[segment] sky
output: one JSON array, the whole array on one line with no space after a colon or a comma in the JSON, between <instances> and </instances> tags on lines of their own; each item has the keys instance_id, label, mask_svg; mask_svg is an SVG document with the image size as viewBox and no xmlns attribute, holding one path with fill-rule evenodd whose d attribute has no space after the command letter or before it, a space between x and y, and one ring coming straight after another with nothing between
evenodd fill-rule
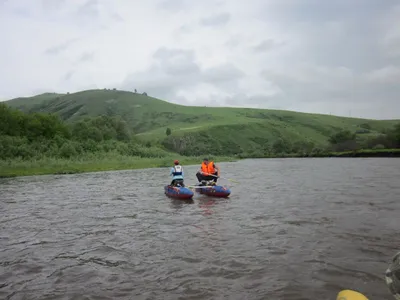
<instances>
[{"instance_id":1,"label":"sky","mask_svg":"<svg viewBox=\"0 0 400 300\"><path fill-rule=\"evenodd\" d=\"M87 89L108 88L145 92L150 96L184 105L251 107L289 110L378 119L400 119L400 2L396 0L201 0L0 0L0 100L49 92L69 93Z\"/></svg>"}]
</instances>

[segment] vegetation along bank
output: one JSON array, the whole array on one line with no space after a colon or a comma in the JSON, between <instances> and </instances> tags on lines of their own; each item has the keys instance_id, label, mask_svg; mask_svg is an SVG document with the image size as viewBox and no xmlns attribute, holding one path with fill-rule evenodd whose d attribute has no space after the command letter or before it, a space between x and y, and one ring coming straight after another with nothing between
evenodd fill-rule
<instances>
[{"instance_id":1,"label":"vegetation along bank","mask_svg":"<svg viewBox=\"0 0 400 300\"><path fill-rule=\"evenodd\" d=\"M151 97L144 93L103 89L105 90L91 90L68 94L47 93L31 97L14 99L0 103L0 177L41 174L56 174L81 172L170 166L173 159L180 159L184 165L200 163L203 156L209 156L218 161L231 161L243 158L293 157L333 157L400 156L400 120L373 120L265 109L196 107L179 105Z\"/></svg>"}]
</instances>

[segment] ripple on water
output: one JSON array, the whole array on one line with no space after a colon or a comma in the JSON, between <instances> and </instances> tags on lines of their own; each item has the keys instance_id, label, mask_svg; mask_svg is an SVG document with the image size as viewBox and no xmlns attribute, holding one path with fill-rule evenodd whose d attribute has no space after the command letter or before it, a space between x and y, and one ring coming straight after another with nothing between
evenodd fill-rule
<instances>
[{"instance_id":1,"label":"ripple on water","mask_svg":"<svg viewBox=\"0 0 400 300\"><path fill-rule=\"evenodd\" d=\"M157 169L56 176L39 176L0 180L0 299L7 299L263 299L334 299L340 289L353 289L361 291L371 299L393 299L383 281L383 275L400 242L398 231L398 217L400 210L398 179L400 170L400 161L395 159L269 159L265 160L250 160L222 164L225 176L234 178L240 173L240 184L231 185L232 193L230 199L213 199L196 194L194 200L183 201L166 198L162 191L169 169ZM187 166L188 182L195 182L196 166ZM251 168L252 175L245 171Z\"/></svg>"}]
</instances>

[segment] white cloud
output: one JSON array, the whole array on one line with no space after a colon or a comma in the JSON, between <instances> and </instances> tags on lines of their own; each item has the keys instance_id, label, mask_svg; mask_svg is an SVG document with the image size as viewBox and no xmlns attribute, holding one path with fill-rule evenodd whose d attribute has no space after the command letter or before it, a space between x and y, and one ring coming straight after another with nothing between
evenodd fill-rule
<instances>
[{"instance_id":1,"label":"white cloud","mask_svg":"<svg viewBox=\"0 0 400 300\"><path fill-rule=\"evenodd\" d=\"M352 115L377 118L399 118L400 105L397 96L400 92L399 78L400 58L400 7L395 0L379 1L365 0L321 2L310 0L289 1L275 0L206 0L202 1L182 0L154 0L144 1L122 0L52 0L32 1L15 0L0 2L0 23L2 42L0 49L0 99L29 95L42 91L72 92L90 87L136 89L169 101L183 104L245 106L286 109L347 115L352 111Z\"/></svg>"}]
</instances>

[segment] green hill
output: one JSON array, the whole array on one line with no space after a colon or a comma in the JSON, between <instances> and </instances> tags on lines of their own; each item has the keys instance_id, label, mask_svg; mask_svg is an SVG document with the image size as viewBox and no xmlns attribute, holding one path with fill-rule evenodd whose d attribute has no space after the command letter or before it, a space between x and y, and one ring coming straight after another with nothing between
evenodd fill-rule
<instances>
[{"instance_id":1,"label":"green hill","mask_svg":"<svg viewBox=\"0 0 400 300\"><path fill-rule=\"evenodd\" d=\"M185 106L174 104L148 96L127 91L111 90L89 90L70 94L54 94L48 93L32 97L14 99L4 102L12 107L17 108L25 112L42 112L58 114L62 119L68 122L78 121L88 117L93 117L102 115L111 116L121 116L130 126L137 137L151 143L161 144L168 149L184 155L201 155L205 153L224 155L245 154L251 156L259 156L268 153L287 153L295 151L310 151L314 148L323 147L327 144L329 136L344 129L357 133L357 138L362 140L393 128L399 120L374 120L295 112L290 111L246 108L206 107ZM171 128L172 135L166 136L166 128Z\"/></svg>"},{"instance_id":2,"label":"green hill","mask_svg":"<svg viewBox=\"0 0 400 300\"><path fill-rule=\"evenodd\" d=\"M42 94L30 97L23 97L17 98L7 101L3 102L15 108L21 109L22 110L26 112L28 110L36 105L40 105L46 102L47 101L55 99L56 97L60 97L64 96L64 94L52 93L44 93Z\"/></svg>"}]
</instances>

